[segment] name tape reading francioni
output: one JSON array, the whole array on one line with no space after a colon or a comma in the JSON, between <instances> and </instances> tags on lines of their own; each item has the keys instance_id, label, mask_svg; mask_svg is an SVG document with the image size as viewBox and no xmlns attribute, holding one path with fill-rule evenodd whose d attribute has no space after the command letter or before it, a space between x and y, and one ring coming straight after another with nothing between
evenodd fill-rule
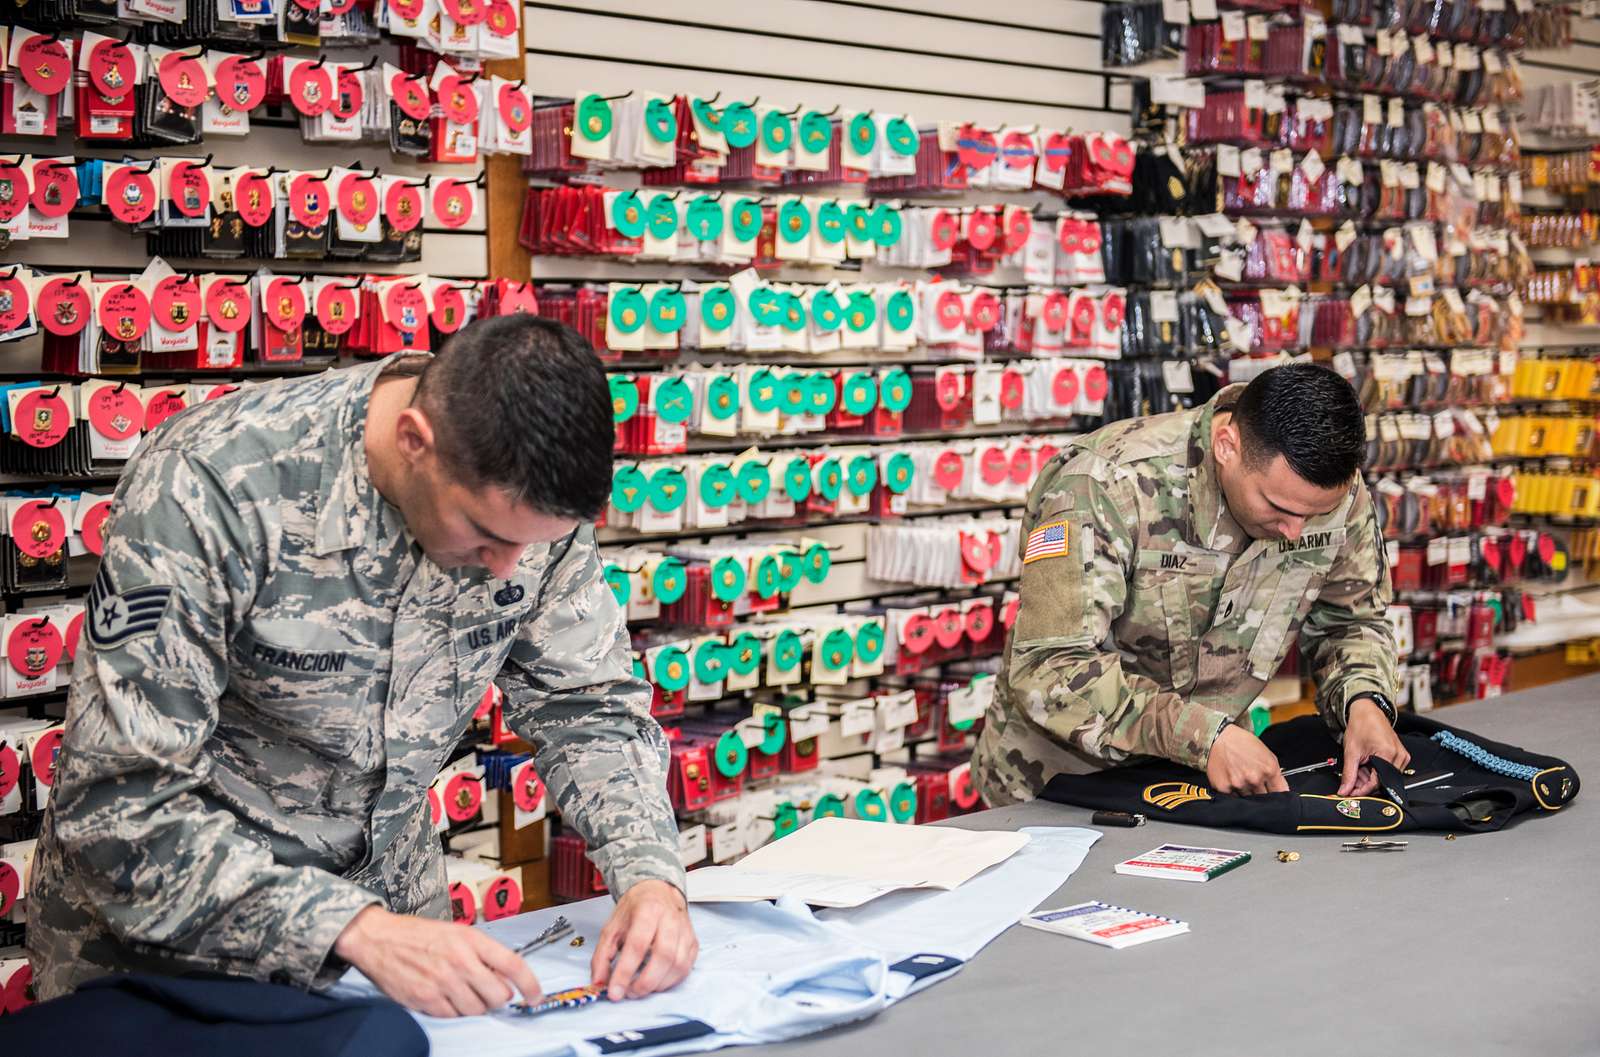
<instances>
[{"instance_id":1,"label":"name tape reading francioni","mask_svg":"<svg viewBox=\"0 0 1600 1057\"><path fill-rule=\"evenodd\" d=\"M304 672L338 673L343 671L348 661L348 653L342 651L298 652L258 643L252 649L252 659L272 666Z\"/></svg>"}]
</instances>

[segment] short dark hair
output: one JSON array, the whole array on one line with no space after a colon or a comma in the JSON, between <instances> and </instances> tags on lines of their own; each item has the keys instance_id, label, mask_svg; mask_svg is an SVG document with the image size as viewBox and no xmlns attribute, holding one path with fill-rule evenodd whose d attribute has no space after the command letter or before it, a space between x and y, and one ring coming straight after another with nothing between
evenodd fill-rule
<instances>
[{"instance_id":1,"label":"short dark hair","mask_svg":"<svg viewBox=\"0 0 1600 1057\"><path fill-rule=\"evenodd\" d=\"M1353 387L1337 372L1313 363L1292 363L1268 369L1249 382L1234 408L1233 417L1240 430L1243 457L1254 468L1260 468L1280 453L1299 477L1320 488L1331 488L1348 483L1360 467L1366 444L1364 413Z\"/></svg>"},{"instance_id":2,"label":"short dark hair","mask_svg":"<svg viewBox=\"0 0 1600 1057\"><path fill-rule=\"evenodd\" d=\"M611 492L613 416L607 378L591 345L573 329L553 320L522 314L476 320L458 332L424 368L415 399L433 426L439 457L449 471L470 487L499 486L516 500L548 515L592 521L601 512Z\"/></svg>"}]
</instances>

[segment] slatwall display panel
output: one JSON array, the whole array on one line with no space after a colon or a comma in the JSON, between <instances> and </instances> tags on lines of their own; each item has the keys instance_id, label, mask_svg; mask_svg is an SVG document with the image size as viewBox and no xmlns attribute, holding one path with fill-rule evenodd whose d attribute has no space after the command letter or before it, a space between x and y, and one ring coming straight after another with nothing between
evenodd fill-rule
<instances>
[{"instance_id":1,"label":"slatwall display panel","mask_svg":"<svg viewBox=\"0 0 1600 1057\"><path fill-rule=\"evenodd\" d=\"M70 129L55 138L0 136L0 155L63 156L141 161L156 158L211 158L216 166L252 165L318 171L334 166L379 169L385 174L421 178L473 180L482 172L481 166L432 164L392 155L383 144L309 143L303 140L296 122L254 118L248 137L213 136L200 143L163 149L89 145L75 139ZM423 261L411 264L337 260L171 258L175 268L189 263L204 264L203 270L223 272L252 271L263 265L278 273L331 272L336 274L418 272L463 279L480 279L489 276L483 208L457 230L442 227L432 213L431 196L424 193ZM0 251L0 266L18 261L52 271L80 268L141 270L148 260L144 234L131 232L115 223L102 206L81 207L71 215L71 233L68 239L32 239L13 242Z\"/></svg>"},{"instance_id":2,"label":"slatwall display panel","mask_svg":"<svg viewBox=\"0 0 1600 1057\"><path fill-rule=\"evenodd\" d=\"M177 269L227 273L249 273L263 266L276 274L317 273L345 274L414 272L460 279L484 278L488 271L483 232L451 231L430 223L424 229L421 262L394 264L330 258L325 260L249 258L220 259L172 257L168 260ZM18 261L50 272L89 267L97 271L140 271L150 259L143 234L132 234L106 217L73 218L69 239L33 239L13 244L0 258L0 268Z\"/></svg>"},{"instance_id":3,"label":"slatwall display panel","mask_svg":"<svg viewBox=\"0 0 1600 1057\"><path fill-rule=\"evenodd\" d=\"M1595 20L1574 18L1573 44L1566 48L1528 50L1521 61L1526 85L1530 90L1539 86L1586 79L1600 75L1600 25Z\"/></svg>"},{"instance_id":4,"label":"slatwall display panel","mask_svg":"<svg viewBox=\"0 0 1600 1057\"><path fill-rule=\"evenodd\" d=\"M0 136L0 156L67 157L141 161L154 158L209 158L219 167L247 165L316 171L336 165L419 179L475 180L483 171L482 163L467 165L433 163L391 153L384 143L310 143L301 136L298 118L285 108L262 107L253 113L248 136L208 135L201 143L160 147L130 147L77 140L73 126L64 121L57 137ZM461 228L444 228L433 214L431 195L423 193L422 260L404 264L343 259L197 258L165 257L176 270L245 274L264 268L276 274L378 274L419 273L447 279L475 280L489 277L485 213L486 192L480 192L480 208ZM44 272L92 270L98 274L137 273L150 261L145 236L117 224L102 206L91 205L73 211L69 238L16 240L0 250L0 268L18 262ZM23 378L39 370L41 335L0 344L0 376ZM288 364L251 366L215 374L292 374L304 369ZM363 53L394 64L397 59L393 45L386 43ZM355 52L339 53L352 62Z\"/></svg>"},{"instance_id":5,"label":"slatwall display panel","mask_svg":"<svg viewBox=\"0 0 1600 1057\"><path fill-rule=\"evenodd\" d=\"M663 6L621 0L581 6L534 4L525 6L529 88L541 95L571 97L590 91L617 92L638 86L673 92L726 92L725 99L763 96L766 101L908 112L918 121L1035 122L1052 127L1127 129L1127 115L1108 96L1111 80L1099 72L1098 5L1087 3L1001 5L953 3L925 12L924 5L781 0L755 5L709 0Z\"/></svg>"}]
</instances>

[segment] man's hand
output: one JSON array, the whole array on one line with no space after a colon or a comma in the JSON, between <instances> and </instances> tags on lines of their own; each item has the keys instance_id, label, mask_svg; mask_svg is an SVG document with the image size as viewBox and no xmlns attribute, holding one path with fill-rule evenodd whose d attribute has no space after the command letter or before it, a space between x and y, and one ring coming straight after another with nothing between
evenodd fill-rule
<instances>
[{"instance_id":1,"label":"man's hand","mask_svg":"<svg viewBox=\"0 0 1600 1057\"><path fill-rule=\"evenodd\" d=\"M1338 796L1365 796L1377 789L1378 779L1375 770L1364 765L1373 757L1384 759L1401 771L1411 762L1409 754L1395 733L1383 711L1370 699L1358 698L1349 705L1343 748L1344 758Z\"/></svg>"},{"instance_id":2,"label":"man's hand","mask_svg":"<svg viewBox=\"0 0 1600 1057\"><path fill-rule=\"evenodd\" d=\"M1252 733L1234 722L1224 727L1212 745L1206 767L1207 778L1212 788L1222 793L1251 794L1288 791L1277 757Z\"/></svg>"},{"instance_id":3,"label":"man's hand","mask_svg":"<svg viewBox=\"0 0 1600 1057\"><path fill-rule=\"evenodd\" d=\"M593 984L608 987L608 999L639 998L673 987L686 977L698 956L698 943L689 919L685 897L672 885L659 879L637 883L623 895L600 936L592 962Z\"/></svg>"},{"instance_id":4,"label":"man's hand","mask_svg":"<svg viewBox=\"0 0 1600 1057\"><path fill-rule=\"evenodd\" d=\"M334 953L359 969L389 997L409 1008L434 1017L481 1015L510 1001L513 985L529 1003L540 998L541 987L527 964L516 954L477 929L448 922L395 914L374 905L357 914L335 942Z\"/></svg>"}]
</instances>

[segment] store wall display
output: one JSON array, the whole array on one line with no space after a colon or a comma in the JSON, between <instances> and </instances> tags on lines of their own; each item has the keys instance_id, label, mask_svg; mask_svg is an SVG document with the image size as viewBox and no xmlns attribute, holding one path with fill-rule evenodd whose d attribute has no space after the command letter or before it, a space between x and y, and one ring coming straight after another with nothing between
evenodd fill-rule
<instances>
[{"instance_id":1,"label":"store wall display","mask_svg":"<svg viewBox=\"0 0 1600 1057\"><path fill-rule=\"evenodd\" d=\"M0 988L27 971L9 957L29 837L48 788L59 704L99 514L126 455L162 416L269 376L442 343L472 317L529 311L574 325L606 363L617 427L612 498L600 527L608 585L628 616L639 674L672 741L671 785L686 865L728 862L821 816L919 824L978 807L965 762L1016 607L1016 523L1034 474L1076 435L1105 421L1184 407L1287 356L1334 354L1369 402L1386 530L1407 581L1413 704L1504 684L1493 635L1533 613L1526 587L1556 584L1575 550L1539 518L1585 510L1595 492L1567 434L1589 375L1576 365L1552 382L1510 359L1476 360L1520 345L1533 232L1518 220L1521 184L1536 184L1505 106L1518 92L1515 26L1480 7L1447 31L1352 35L1294 14L1300 34L1240 12L1168 27L1145 11L1128 53L1201 42L1188 112L1171 109L1171 83L1138 88L1098 72L1089 5L1051 2L1016 11L951 0L934 13L892 5L832 5L828 30L770 36L782 13L742 8L709 29L658 5L332 3L313 21L272 0L259 21L200 8L32 2L5 42L68 64L58 92L41 92L11 63L0 90L0 229L0 361L19 383L0 404L0 470L21 479L4 510L6 641L0 744ZM492 691L429 795L459 921L601 891L580 839L564 828ZM480 63L520 55L521 73Z\"/></svg>"},{"instance_id":2,"label":"store wall display","mask_svg":"<svg viewBox=\"0 0 1600 1057\"><path fill-rule=\"evenodd\" d=\"M1241 382L1281 355L1310 356L1331 364L1355 385L1368 411L1368 473L1407 630L1403 652L1419 708L1460 695L1497 693L1509 667L1494 638L1537 614L1525 585L1565 585L1569 528L1590 516L1595 488L1590 357L1527 354L1532 322L1544 333L1559 311L1593 320L1586 259L1560 271L1540 267L1550 250L1582 252L1594 239L1585 204L1527 197L1530 190L1581 191L1589 184L1589 151L1524 155L1517 113L1536 59L1521 56L1527 42L1571 44L1571 12L1525 4L1336 4L1330 14L1229 2L1110 6L1104 12L1107 60L1151 69L1150 85L1135 88L1139 154L1170 163L1178 194L1134 218L1173 259L1129 278L1129 304L1138 304L1144 285L1194 298L1214 292L1223 347L1250 354L1228 360L1226 375Z\"/></svg>"}]
</instances>

